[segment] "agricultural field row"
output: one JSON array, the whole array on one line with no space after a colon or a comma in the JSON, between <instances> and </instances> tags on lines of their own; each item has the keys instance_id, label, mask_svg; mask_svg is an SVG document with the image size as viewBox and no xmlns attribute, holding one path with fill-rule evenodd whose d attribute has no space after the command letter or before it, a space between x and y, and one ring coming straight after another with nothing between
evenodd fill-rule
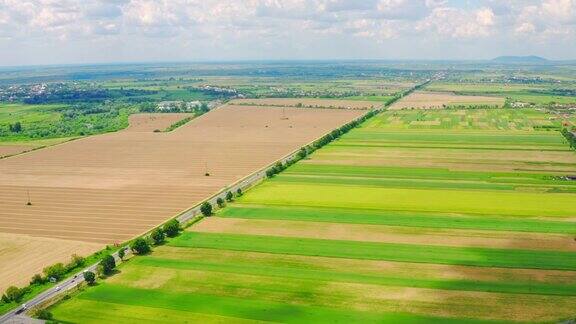
<instances>
[{"instance_id":1,"label":"agricultural field row","mask_svg":"<svg viewBox=\"0 0 576 324\"><path fill-rule=\"evenodd\" d=\"M98 322L113 315L118 322L135 322L151 314L160 322L174 322L185 318L210 322L226 321L243 322L269 321L295 323L314 322L401 322L428 323L556 322L573 316L576 305L576 247L573 236L576 225L575 183L565 177L576 172L576 157L558 131L559 121L551 121L546 113L527 110L487 110L407 111L386 111L260 185L215 214L190 227L180 236L159 247L149 256L135 258L120 267L120 273L50 309L56 319L69 322ZM466 118L469 123L410 127L416 115L429 120ZM510 113L519 123L510 126ZM548 122L554 127L544 129L538 126Z\"/></svg>"}]
</instances>

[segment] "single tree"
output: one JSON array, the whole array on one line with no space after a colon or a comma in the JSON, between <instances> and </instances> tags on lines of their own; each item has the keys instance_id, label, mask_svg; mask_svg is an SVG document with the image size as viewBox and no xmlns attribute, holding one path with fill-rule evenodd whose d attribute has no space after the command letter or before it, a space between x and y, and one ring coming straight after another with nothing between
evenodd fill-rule
<instances>
[{"instance_id":1,"label":"single tree","mask_svg":"<svg viewBox=\"0 0 576 324\"><path fill-rule=\"evenodd\" d=\"M113 256L108 254L101 260L100 264L102 267L103 274L108 275L112 273L112 272L116 266L116 264L115 260Z\"/></svg>"},{"instance_id":2,"label":"single tree","mask_svg":"<svg viewBox=\"0 0 576 324\"><path fill-rule=\"evenodd\" d=\"M225 202L224 199L223 199L220 197L218 197L216 201L219 208L223 208L225 206Z\"/></svg>"},{"instance_id":3,"label":"single tree","mask_svg":"<svg viewBox=\"0 0 576 324\"><path fill-rule=\"evenodd\" d=\"M151 237L154 242L155 245L159 245L163 243L165 238L165 235L161 228L157 228L151 233Z\"/></svg>"},{"instance_id":4,"label":"single tree","mask_svg":"<svg viewBox=\"0 0 576 324\"><path fill-rule=\"evenodd\" d=\"M229 190L226 194L226 199L228 202L232 202L233 198L233 193L230 191Z\"/></svg>"},{"instance_id":5,"label":"single tree","mask_svg":"<svg viewBox=\"0 0 576 324\"><path fill-rule=\"evenodd\" d=\"M205 216L209 216L212 215L212 206L209 202L205 202L201 205L200 209L201 213Z\"/></svg>"},{"instance_id":6,"label":"single tree","mask_svg":"<svg viewBox=\"0 0 576 324\"><path fill-rule=\"evenodd\" d=\"M148 243L145 239L141 238L137 238L132 244L131 247L132 251L140 255L149 253L151 249Z\"/></svg>"},{"instance_id":7,"label":"single tree","mask_svg":"<svg viewBox=\"0 0 576 324\"><path fill-rule=\"evenodd\" d=\"M237 196L239 197L243 195L243 192L241 188L238 188L236 192Z\"/></svg>"},{"instance_id":8,"label":"single tree","mask_svg":"<svg viewBox=\"0 0 576 324\"><path fill-rule=\"evenodd\" d=\"M166 234L169 237L173 237L177 236L180 230L180 223L175 219L173 219L169 221L164 225L163 230Z\"/></svg>"},{"instance_id":9,"label":"single tree","mask_svg":"<svg viewBox=\"0 0 576 324\"><path fill-rule=\"evenodd\" d=\"M6 294L3 294L0 300L4 303L7 304L11 302L9 298L8 298Z\"/></svg>"},{"instance_id":10,"label":"single tree","mask_svg":"<svg viewBox=\"0 0 576 324\"><path fill-rule=\"evenodd\" d=\"M89 285L93 285L95 282L96 276L94 272L89 271L85 271L83 274L84 279Z\"/></svg>"}]
</instances>

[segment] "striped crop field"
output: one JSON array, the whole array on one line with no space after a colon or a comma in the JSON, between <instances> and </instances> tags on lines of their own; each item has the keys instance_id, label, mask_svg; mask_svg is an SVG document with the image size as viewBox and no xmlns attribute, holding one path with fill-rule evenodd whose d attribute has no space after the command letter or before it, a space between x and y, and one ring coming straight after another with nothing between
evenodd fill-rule
<instances>
[{"instance_id":1,"label":"striped crop field","mask_svg":"<svg viewBox=\"0 0 576 324\"><path fill-rule=\"evenodd\" d=\"M121 273L49 309L57 319L66 322L98 323L111 317L119 324L143 321L172 322L190 322L383 323L453 323L556 322L573 318L576 314L576 184L565 176L576 174L576 157L546 114L531 110L476 109L465 110L386 111L251 190L212 217L204 219L147 256L134 258L119 268ZM434 123L413 123L426 120Z\"/></svg>"}]
</instances>

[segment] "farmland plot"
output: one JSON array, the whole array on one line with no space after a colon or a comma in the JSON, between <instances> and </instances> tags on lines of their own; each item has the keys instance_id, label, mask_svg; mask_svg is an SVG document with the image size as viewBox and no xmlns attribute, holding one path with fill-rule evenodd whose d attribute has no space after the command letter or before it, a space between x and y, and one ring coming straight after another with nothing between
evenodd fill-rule
<instances>
[{"instance_id":1,"label":"farmland plot","mask_svg":"<svg viewBox=\"0 0 576 324\"><path fill-rule=\"evenodd\" d=\"M125 322L150 319L143 314L155 314L154 319L170 323L186 317L204 321L347 322L489 323L493 322L554 322L574 316L576 303L576 245L573 239L576 228L576 184L559 176L575 171L576 157L554 128L541 129L539 125L548 123L547 115L527 110L513 111L515 123L511 124L509 110L489 110L467 111L389 111L381 114L251 191L210 218L204 220L146 257L138 258L123 266L120 275L52 309L57 319L75 322L88 311L91 322L107 318L113 310ZM419 118L440 121L439 125L415 126L411 122ZM509 167L503 168L502 154L510 154Z\"/></svg>"},{"instance_id":2,"label":"farmland plot","mask_svg":"<svg viewBox=\"0 0 576 324\"><path fill-rule=\"evenodd\" d=\"M294 107L317 108L330 108L353 109L363 109L380 108L382 104L374 101L348 100L326 99L298 98L267 98L263 99L236 99L230 102L234 105L247 105L270 106L285 106Z\"/></svg>"},{"instance_id":3,"label":"farmland plot","mask_svg":"<svg viewBox=\"0 0 576 324\"><path fill-rule=\"evenodd\" d=\"M33 152L0 160L0 232L74 241L96 243L100 246L122 242L148 230L231 184L337 127L361 115L362 111L316 109L276 108L225 106L202 116L169 133L153 133L153 129L169 125L182 116L163 115L151 121L149 117L136 116L131 120L141 122L124 131L85 138ZM11 283L23 284L37 271L37 267L20 271L20 280ZM5 273L0 273L1 287L7 286ZM25 259L28 251L22 250ZM27 206L29 196L32 204Z\"/></svg>"},{"instance_id":4,"label":"farmland plot","mask_svg":"<svg viewBox=\"0 0 576 324\"><path fill-rule=\"evenodd\" d=\"M443 92L417 91L395 102L390 108L391 110L408 109L438 109L453 106L483 105L501 107L504 103L504 98L499 97L477 96L456 95L453 93Z\"/></svg>"}]
</instances>

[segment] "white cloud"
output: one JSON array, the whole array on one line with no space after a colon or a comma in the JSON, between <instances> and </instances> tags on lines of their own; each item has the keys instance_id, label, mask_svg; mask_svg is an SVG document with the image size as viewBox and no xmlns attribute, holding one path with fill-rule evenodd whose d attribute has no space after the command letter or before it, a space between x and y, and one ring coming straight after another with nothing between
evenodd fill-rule
<instances>
[{"instance_id":1,"label":"white cloud","mask_svg":"<svg viewBox=\"0 0 576 324\"><path fill-rule=\"evenodd\" d=\"M408 51L411 43L425 44L429 48L431 40L457 45L458 40L466 40L466 44L478 44L492 39L503 44L517 42L543 47L548 42L576 39L576 0L481 0L468 3L442 0L134 0L0 0L0 36L4 40L0 48L0 63L10 46L10 40L24 47L48 45L57 42L69 49L71 58L76 47L105 43L131 45L125 51L137 58L149 44L152 37L159 48L169 46L175 51L187 51L191 48L205 47L214 53L228 54L231 58L239 52L248 57L256 54L278 57L288 53L298 53L311 44L341 42L341 48L354 49L363 55L372 56L368 49L374 49L373 45L391 41ZM314 47L308 51L317 56L335 53ZM576 55L576 45L569 45L570 51ZM230 52L220 52L223 48Z\"/></svg>"}]
</instances>

